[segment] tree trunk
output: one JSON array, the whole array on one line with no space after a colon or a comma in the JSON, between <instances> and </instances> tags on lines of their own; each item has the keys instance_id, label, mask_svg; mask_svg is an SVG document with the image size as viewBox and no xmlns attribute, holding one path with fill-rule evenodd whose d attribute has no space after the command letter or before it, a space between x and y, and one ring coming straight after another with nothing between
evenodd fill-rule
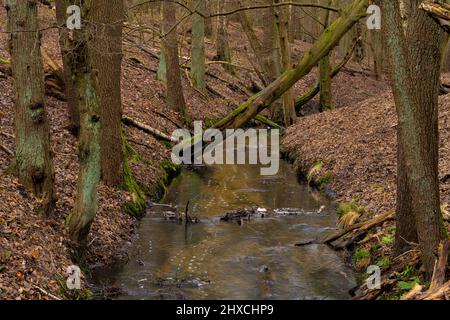
<instances>
[{"instance_id":1,"label":"tree trunk","mask_svg":"<svg viewBox=\"0 0 450 320\"><path fill-rule=\"evenodd\" d=\"M330 58L331 52L320 61L319 66L320 88L320 107L321 111L332 110L334 109L333 103L331 82ZM330 12L326 9L323 16L324 31L329 25ZM332 0L328 0L326 5L330 6L332 4Z\"/></svg>"},{"instance_id":2,"label":"tree trunk","mask_svg":"<svg viewBox=\"0 0 450 320\"><path fill-rule=\"evenodd\" d=\"M91 17L98 25L93 36L94 40L92 44L94 47L92 51L94 67L98 74L98 84L102 126L101 139L102 180L106 185L115 187L120 186L123 182L123 162L121 121L122 113L121 84L122 42L122 32L124 17L124 5L123 0L97 0L91 9Z\"/></svg>"},{"instance_id":3,"label":"tree trunk","mask_svg":"<svg viewBox=\"0 0 450 320\"><path fill-rule=\"evenodd\" d=\"M227 17L223 16L219 16L218 20L217 41L217 54L216 59L219 61L225 61L230 63L232 62L230 49L227 29L228 21ZM226 71L231 74L236 74L232 66L228 64L224 64L223 66ZM219 12L224 12L225 4L225 0L219 0L218 6L219 8Z\"/></svg>"},{"instance_id":4,"label":"tree trunk","mask_svg":"<svg viewBox=\"0 0 450 320\"><path fill-rule=\"evenodd\" d=\"M59 41L63 65L63 73L65 85L65 91L69 116L69 121L68 130L76 136L78 136L80 127L80 119L78 99L77 91L73 80L71 70L74 64L73 43L69 36L69 30L66 26L67 12L66 14L67 9L70 4L70 0L55 0L57 22L59 27Z\"/></svg>"},{"instance_id":5,"label":"tree trunk","mask_svg":"<svg viewBox=\"0 0 450 320\"><path fill-rule=\"evenodd\" d=\"M410 213L398 211L397 224L398 231L406 234L397 234L397 240L404 237L412 237L414 226L414 220L422 255L422 262L428 276L432 273L435 259L434 255L444 231L440 209L438 170L438 97L442 39L444 35L443 30L424 12L419 9L419 1L412 1L406 32L401 22L400 7L398 1L384 1L383 3L384 20L388 32L386 45L388 49L392 67L395 71L392 75L392 87L394 95L399 123L398 143L400 152L399 159L399 185L408 190L400 190L400 192L409 190L410 196L397 199L405 202L397 205L397 210L411 209ZM404 247L396 243L399 248Z\"/></svg>"},{"instance_id":6,"label":"tree trunk","mask_svg":"<svg viewBox=\"0 0 450 320\"><path fill-rule=\"evenodd\" d=\"M277 27L278 31L282 63L283 73L289 70L291 66L291 50L290 45L289 38L288 7L280 8L275 10L276 14L275 13ZM284 123L286 127L295 124L296 116L294 103L293 92L292 88L289 88L283 96L283 107ZM281 0L275 0L275 3L281 3Z\"/></svg>"},{"instance_id":7,"label":"tree trunk","mask_svg":"<svg viewBox=\"0 0 450 320\"><path fill-rule=\"evenodd\" d=\"M265 84L263 85L267 85L272 82L271 78L272 78L275 71L270 64L271 58L270 52L272 51L273 45L272 39L275 39L272 37L273 31L270 35L266 35L266 37L270 42L270 49L266 49L268 54L265 54L264 47L268 47L269 44L265 43L264 46L258 38L254 30L250 20L248 16L245 11L240 11L238 15L240 23L249 42L255 57L260 67L263 74ZM273 22L273 18L265 24L273 30L274 25ZM272 12L271 14L272 18L273 16ZM267 34L267 28L266 31Z\"/></svg>"},{"instance_id":8,"label":"tree trunk","mask_svg":"<svg viewBox=\"0 0 450 320\"><path fill-rule=\"evenodd\" d=\"M42 210L45 215L51 214L55 206L54 183L54 172L50 142L50 130L45 108L45 96L44 71L42 62L40 36L38 20L37 2L10 0L6 0L5 7L7 11L9 37L8 41L11 59L12 74L14 78L15 96L15 159L14 166L20 182L42 200L43 206Z\"/></svg>"},{"instance_id":9,"label":"tree trunk","mask_svg":"<svg viewBox=\"0 0 450 320\"><path fill-rule=\"evenodd\" d=\"M195 13L192 18L193 19L192 28L192 49L191 58L192 62L191 73L191 77L194 85L199 91L204 92L206 91L205 68L205 19L199 14ZM205 0L194 0L193 2L194 10L205 13Z\"/></svg>"},{"instance_id":10,"label":"tree trunk","mask_svg":"<svg viewBox=\"0 0 450 320\"><path fill-rule=\"evenodd\" d=\"M167 74L167 102L170 108L178 112L182 115L185 123L189 125L190 121L183 93L183 89L181 79L181 70L180 66L178 48L177 29L175 28L172 32L168 33L163 40L163 47L166 58ZM164 33L168 32L176 23L176 5L171 2L163 2L163 27Z\"/></svg>"},{"instance_id":11,"label":"tree trunk","mask_svg":"<svg viewBox=\"0 0 450 320\"><path fill-rule=\"evenodd\" d=\"M167 82L167 70L166 55L164 45L164 39L168 36L166 35L163 39L163 43L159 57L159 64L157 73L156 77L158 78L156 79L165 83ZM161 12L160 12L163 19L163 22L161 26L161 34L165 36L164 25L164 12L163 14L164 1L161 5Z\"/></svg>"},{"instance_id":12,"label":"tree trunk","mask_svg":"<svg viewBox=\"0 0 450 320\"><path fill-rule=\"evenodd\" d=\"M97 23L91 20L91 16L94 0L89 0L84 2L82 9L82 15L85 21L89 21L82 30L75 30L78 41L75 45L75 52L77 64L73 67L72 71L79 97L80 117L79 155L80 167L77 186L77 192L73 211L68 220L69 233L74 245L74 259L82 261L84 256L87 243L86 243L90 228L98 209L98 187L101 175L101 109L99 99L99 93L95 71L93 65L93 43L88 39L87 35L96 33L93 27Z\"/></svg>"}]
</instances>

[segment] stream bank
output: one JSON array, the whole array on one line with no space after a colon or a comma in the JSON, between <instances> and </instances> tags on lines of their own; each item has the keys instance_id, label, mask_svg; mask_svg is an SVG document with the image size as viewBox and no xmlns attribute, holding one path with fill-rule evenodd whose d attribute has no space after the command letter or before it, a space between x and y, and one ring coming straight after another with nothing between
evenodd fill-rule
<instances>
[{"instance_id":1,"label":"stream bank","mask_svg":"<svg viewBox=\"0 0 450 320\"><path fill-rule=\"evenodd\" d=\"M353 105L337 109L331 112L313 114L299 119L295 125L288 129L282 142L285 156L293 162L299 174L317 188L326 191L339 204L338 211L345 218L340 220L345 224L350 217L352 223L365 221L382 214L395 211L396 187L396 127L397 121L393 99L388 88L383 93ZM392 278L387 280L380 290L369 293L360 291L355 294L362 294L361 299L397 299L407 292L417 283L425 284L420 272L417 253L411 252L399 258L393 257L391 249L394 240L395 222L389 221L372 229L357 241L351 252L353 262L363 281L366 277L366 268L370 265L378 265L382 271L382 275L390 274ZM445 217L449 222L450 182L448 178L450 163L450 95L440 96L439 113L440 137L440 153L439 166L441 201Z\"/></svg>"}]
</instances>

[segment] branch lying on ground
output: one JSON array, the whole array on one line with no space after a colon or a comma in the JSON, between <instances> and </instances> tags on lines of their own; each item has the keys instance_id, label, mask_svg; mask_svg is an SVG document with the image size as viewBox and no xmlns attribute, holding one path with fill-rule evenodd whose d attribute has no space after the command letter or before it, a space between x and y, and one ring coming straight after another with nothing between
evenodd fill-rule
<instances>
[{"instance_id":1,"label":"branch lying on ground","mask_svg":"<svg viewBox=\"0 0 450 320\"><path fill-rule=\"evenodd\" d=\"M376 226L385 222L386 221L394 219L396 213L390 212L383 214L378 216L370 220L355 224L347 228L320 241L310 241L303 243L299 243L295 246L303 246L313 244L330 244L335 241L343 237L354 230L359 237L361 232L366 232L370 229Z\"/></svg>"},{"instance_id":2,"label":"branch lying on ground","mask_svg":"<svg viewBox=\"0 0 450 320\"><path fill-rule=\"evenodd\" d=\"M160 131L133 119L127 116L122 116L122 123L127 126L133 127L142 131L146 133L150 134L154 136L158 139L170 142L176 143L179 142L175 139Z\"/></svg>"},{"instance_id":3,"label":"branch lying on ground","mask_svg":"<svg viewBox=\"0 0 450 320\"><path fill-rule=\"evenodd\" d=\"M0 149L2 150L10 156L13 156L14 154L13 152L4 146L0 144Z\"/></svg>"}]
</instances>

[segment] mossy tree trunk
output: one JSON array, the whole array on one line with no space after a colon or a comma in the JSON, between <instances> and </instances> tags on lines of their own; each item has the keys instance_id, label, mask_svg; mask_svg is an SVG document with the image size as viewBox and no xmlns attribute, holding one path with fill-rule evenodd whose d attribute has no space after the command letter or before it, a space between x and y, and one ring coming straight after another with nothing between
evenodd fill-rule
<instances>
[{"instance_id":1,"label":"mossy tree trunk","mask_svg":"<svg viewBox=\"0 0 450 320\"><path fill-rule=\"evenodd\" d=\"M387 31L386 43L392 68L396 71L392 73L392 85L399 123L398 128L398 143L399 149L398 162L398 192L408 192L409 196L400 197L396 200L403 202L397 204L397 217L396 248L406 250L409 241L417 236L421 251L421 258L426 274L431 275L435 262L435 251L440 241L445 235L440 205L438 170L438 152L439 148L438 129L438 100L442 41L445 36L443 29L430 18L426 13L419 9L420 0L412 0L407 24L401 24L401 9L398 1L391 1L383 0L384 23Z\"/></svg>"},{"instance_id":2,"label":"mossy tree trunk","mask_svg":"<svg viewBox=\"0 0 450 320\"><path fill-rule=\"evenodd\" d=\"M98 209L98 187L101 175L101 109L99 99L99 93L96 74L93 63L91 35L96 33L92 28L95 24L91 17L94 0L88 0L83 3L82 10L82 15L87 22L82 30L76 30L78 40L75 46L76 63L73 67L72 71L79 97L80 115L79 155L80 166L77 187L77 192L73 211L68 220L69 233L74 245L74 259L82 261L83 259L87 243L86 243L90 228Z\"/></svg>"},{"instance_id":3,"label":"mossy tree trunk","mask_svg":"<svg viewBox=\"0 0 450 320\"><path fill-rule=\"evenodd\" d=\"M191 58L192 62L191 71L191 77L194 85L199 91L204 92L206 91L206 85L205 74L206 70L205 63L205 20L200 14L194 13L192 19L192 41ZM193 0L193 9L201 13L205 12L206 5L205 0Z\"/></svg>"},{"instance_id":4,"label":"mossy tree trunk","mask_svg":"<svg viewBox=\"0 0 450 320\"><path fill-rule=\"evenodd\" d=\"M44 73L41 52L40 32L38 22L38 3L34 1L8 0L4 4L7 11L9 37L8 42L11 55L11 63L15 92L15 158L13 166L17 173L20 182L42 200L43 205L42 212L48 216L53 211L55 202L54 187L54 172L50 142L50 130L45 107L45 96Z\"/></svg>"},{"instance_id":5,"label":"mossy tree trunk","mask_svg":"<svg viewBox=\"0 0 450 320\"><path fill-rule=\"evenodd\" d=\"M302 58L295 67L291 68L285 72L275 81L263 90L249 99L216 124L215 127L220 128L232 127L236 128L240 127L252 119L260 112L268 107L278 99L300 79L311 71L312 68L338 44L343 35L345 35L355 23L365 16L369 0L354 0L351 6L346 8L338 18L327 28L313 45L309 51L305 53Z\"/></svg>"}]
</instances>

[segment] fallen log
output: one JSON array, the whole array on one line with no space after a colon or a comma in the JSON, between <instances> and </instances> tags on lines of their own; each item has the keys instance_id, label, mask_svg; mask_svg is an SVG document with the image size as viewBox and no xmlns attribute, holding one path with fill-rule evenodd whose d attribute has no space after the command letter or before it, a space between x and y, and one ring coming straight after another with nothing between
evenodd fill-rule
<instances>
[{"instance_id":1,"label":"fallen log","mask_svg":"<svg viewBox=\"0 0 450 320\"><path fill-rule=\"evenodd\" d=\"M384 222L395 218L395 213L389 212L384 214L383 214L376 217L368 221L362 222L351 226L334 235L330 236L324 240L323 239L323 243L328 244L335 241L340 238L344 236L353 230L364 231L368 230Z\"/></svg>"},{"instance_id":2,"label":"fallen log","mask_svg":"<svg viewBox=\"0 0 450 320\"><path fill-rule=\"evenodd\" d=\"M276 123L261 115L257 115L256 117L255 115L255 120L256 120L270 127L275 129L284 130L284 127L283 127Z\"/></svg>"},{"instance_id":3,"label":"fallen log","mask_svg":"<svg viewBox=\"0 0 450 320\"><path fill-rule=\"evenodd\" d=\"M305 94L296 98L295 103L295 107L297 112L299 112L302 106L303 106L315 97L320 91L320 82L316 81L313 86L309 88ZM358 43L358 39L355 39L351 48L347 53L342 60L332 71L329 78L334 78L341 70L345 66L352 56L355 49Z\"/></svg>"},{"instance_id":4,"label":"fallen log","mask_svg":"<svg viewBox=\"0 0 450 320\"><path fill-rule=\"evenodd\" d=\"M303 246L313 244L330 244L335 241L343 237L349 233L353 231L357 231L356 236L351 239L346 241L344 246L346 245L350 245L354 243L356 239L361 237L362 232L366 232L370 229L384 222L395 218L395 213L389 212L378 216L370 220L356 224L352 225L345 229L322 240L309 240L306 242L301 243L297 243L296 246Z\"/></svg>"},{"instance_id":5,"label":"fallen log","mask_svg":"<svg viewBox=\"0 0 450 320\"><path fill-rule=\"evenodd\" d=\"M175 143L179 142L175 139L160 131L138 121L131 118L127 116L122 116L122 123L127 126L133 127L151 135L155 136L157 139L166 141L174 143Z\"/></svg>"},{"instance_id":6,"label":"fallen log","mask_svg":"<svg viewBox=\"0 0 450 320\"><path fill-rule=\"evenodd\" d=\"M449 281L445 283L445 284L433 291L428 291L425 295L420 298L423 300L436 300L444 298L446 298L446 299L450 297L450 281Z\"/></svg>"},{"instance_id":7,"label":"fallen log","mask_svg":"<svg viewBox=\"0 0 450 320\"><path fill-rule=\"evenodd\" d=\"M224 129L228 127L237 128L241 127L277 100L300 79L311 71L313 67L335 47L343 36L362 18L366 16L366 10L370 0L354 0L352 5L338 18L327 28L294 68L288 70L263 90L249 99L236 109L234 110L222 120L217 123L216 128L220 129Z\"/></svg>"},{"instance_id":8,"label":"fallen log","mask_svg":"<svg viewBox=\"0 0 450 320\"><path fill-rule=\"evenodd\" d=\"M446 32L450 32L450 5L445 3L441 3L436 1L425 1L420 5L420 9L424 10L426 12L437 21Z\"/></svg>"}]
</instances>

